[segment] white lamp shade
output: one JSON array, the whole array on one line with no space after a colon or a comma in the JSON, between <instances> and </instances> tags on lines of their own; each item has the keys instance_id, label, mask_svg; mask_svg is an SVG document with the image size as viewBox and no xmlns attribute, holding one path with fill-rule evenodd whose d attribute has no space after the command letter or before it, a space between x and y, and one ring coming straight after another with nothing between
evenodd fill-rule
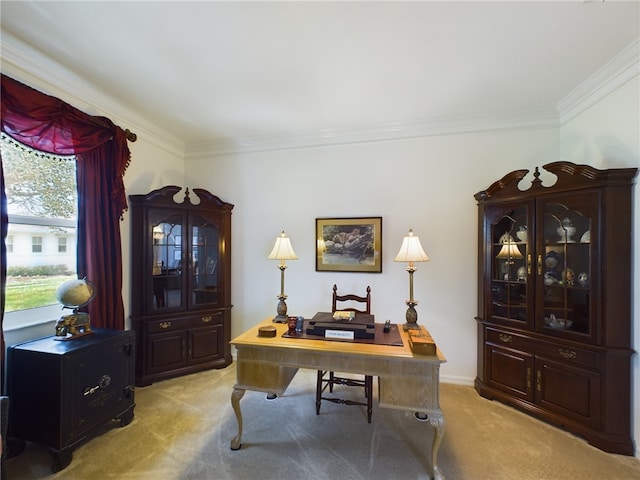
<instances>
[{"instance_id":1,"label":"white lamp shade","mask_svg":"<svg viewBox=\"0 0 640 480\"><path fill-rule=\"evenodd\" d=\"M283 230L279 237L277 237L275 244L272 251L268 256L268 259L287 260L297 260L298 258L293 249L289 238L286 236Z\"/></svg>"},{"instance_id":2,"label":"white lamp shade","mask_svg":"<svg viewBox=\"0 0 640 480\"><path fill-rule=\"evenodd\" d=\"M496 258L505 259L513 258L522 260L523 256L515 243L504 243L500 251L496 256Z\"/></svg>"},{"instance_id":3,"label":"white lamp shade","mask_svg":"<svg viewBox=\"0 0 640 480\"><path fill-rule=\"evenodd\" d=\"M408 235L404 237L400 250L394 259L394 261L401 262L425 262L430 260L420 244L419 237L415 235L411 228Z\"/></svg>"}]
</instances>

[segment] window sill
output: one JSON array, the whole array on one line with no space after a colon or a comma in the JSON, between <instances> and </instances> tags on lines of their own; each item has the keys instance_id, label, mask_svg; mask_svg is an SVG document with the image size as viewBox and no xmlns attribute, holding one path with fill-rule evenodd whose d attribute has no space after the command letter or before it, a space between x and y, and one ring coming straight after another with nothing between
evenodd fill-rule
<instances>
[{"instance_id":1,"label":"window sill","mask_svg":"<svg viewBox=\"0 0 640 480\"><path fill-rule=\"evenodd\" d=\"M36 326L55 321L61 316L61 309L60 305L50 305L48 306L18 311L5 313L2 328L4 332L8 332Z\"/></svg>"}]
</instances>

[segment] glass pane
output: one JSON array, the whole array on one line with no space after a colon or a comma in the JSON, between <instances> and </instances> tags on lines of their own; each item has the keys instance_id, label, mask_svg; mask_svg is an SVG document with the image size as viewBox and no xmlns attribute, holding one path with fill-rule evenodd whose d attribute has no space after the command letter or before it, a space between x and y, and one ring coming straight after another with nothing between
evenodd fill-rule
<instances>
[{"instance_id":1,"label":"glass pane","mask_svg":"<svg viewBox=\"0 0 640 480\"><path fill-rule=\"evenodd\" d=\"M74 156L58 156L35 150L23 145L3 133L0 136L0 147L7 199L8 229L6 241L7 253L7 265L5 313L13 312L10 316L4 318L4 326L11 328L33 322L34 310L53 305L59 305L56 296L57 287L68 280L76 278L77 208L76 164Z\"/></svg>"},{"instance_id":2,"label":"glass pane","mask_svg":"<svg viewBox=\"0 0 640 480\"><path fill-rule=\"evenodd\" d=\"M192 301L194 305L201 304L213 304L218 302L219 296L218 286L219 284L219 259L218 255L219 251L219 231L215 226L207 222L207 220L199 216L193 216L192 221L192 256L193 266Z\"/></svg>"},{"instance_id":3,"label":"glass pane","mask_svg":"<svg viewBox=\"0 0 640 480\"><path fill-rule=\"evenodd\" d=\"M153 248L153 261L152 265L153 285L153 307L157 309L180 307L182 303L182 280L183 260L181 254L182 248L181 215L175 215L153 226L152 230Z\"/></svg>"},{"instance_id":4,"label":"glass pane","mask_svg":"<svg viewBox=\"0 0 640 480\"><path fill-rule=\"evenodd\" d=\"M528 292L527 283L530 273L530 245L528 236L527 213L527 206L520 206L502 215L491 225L492 293L492 317L523 322L527 322L527 314Z\"/></svg>"},{"instance_id":5,"label":"glass pane","mask_svg":"<svg viewBox=\"0 0 640 480\"><path fill-rule=\"evenodd\" d=\"M559 331L571 331L590 334L590 324L589 319L591 247L590 238L591 218L580 211L571 209L560 203L546 203L544 209L544 243L545 247L543 264L544 304L543 329Z\"/></svg>"}]
</instances>

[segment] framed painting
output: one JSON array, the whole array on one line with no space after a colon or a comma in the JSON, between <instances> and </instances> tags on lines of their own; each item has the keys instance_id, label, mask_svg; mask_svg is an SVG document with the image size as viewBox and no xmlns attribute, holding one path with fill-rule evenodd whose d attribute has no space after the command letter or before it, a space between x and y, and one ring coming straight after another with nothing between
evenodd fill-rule
<instances>
[{"instance_id":1,"label":"framed painting","mask_svg":"<svg viewBox=\"0 0 640 480\"><path fill-rule=\"evenodd\" d=\"M382 217L352 217L350 218L316 218L316 271L354 272L382 273Z\"/></svg>"}]
</instances>

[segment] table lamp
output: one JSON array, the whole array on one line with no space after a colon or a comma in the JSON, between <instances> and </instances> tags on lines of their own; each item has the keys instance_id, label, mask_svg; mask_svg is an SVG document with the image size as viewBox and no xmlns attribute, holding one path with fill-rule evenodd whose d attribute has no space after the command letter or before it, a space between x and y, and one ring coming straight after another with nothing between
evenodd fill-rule
<instances>
[{"instance_id":1,"label":"table lamp","mask_svg":"<svg viewBox=\"0 0 640 480\"><path fill-rule=\"evenodd\" d=\"M273 318L273 323L287 323L288 319L287 314L287 307L285 300L287 297L284 292L284 272L286 268L285 260L297 260L298 258L293 249L289 238L286 236L283 230L278 238L277 236L273 249L267 258L270 259L280 260L279 268L281 273L281 293L276 297L280 300L277 306L277 316Z\"/></svg>"},{"instance_id":2,"label":"table lamp","mask_svg":"<svg viewBox=\"0 0 640 480\"><path fill-rule=\"evenodd\" d=\"M393 261L402 262L408 262L408 266L406 269L409 273L409 290L410 294L409 298L406 302L408 308L406 312L406 322L404 326L404 330L416 329L420 328L417 323L417 312L414 307L419 303L413 299L413 274L417 269L413 262L425 262L430 260L428 256L424 251L419 241L419 237L415 235L412 229L410 229L408 235L404 237L400 250Z\"/></svg>"},{"instance_id":3,"label":"table lamp","mask_svg":"<svg viewBox=\"0 0 640 480\"><path fill-rule=\"evenodd\" d=\"M510 265L514 264L513 259L522 259L523 256L512 236L505 232L500 239L502 246L496 257L498 259L503 260L502 271L504 280L510 280Z\"/></svg>"}]
</instances>

